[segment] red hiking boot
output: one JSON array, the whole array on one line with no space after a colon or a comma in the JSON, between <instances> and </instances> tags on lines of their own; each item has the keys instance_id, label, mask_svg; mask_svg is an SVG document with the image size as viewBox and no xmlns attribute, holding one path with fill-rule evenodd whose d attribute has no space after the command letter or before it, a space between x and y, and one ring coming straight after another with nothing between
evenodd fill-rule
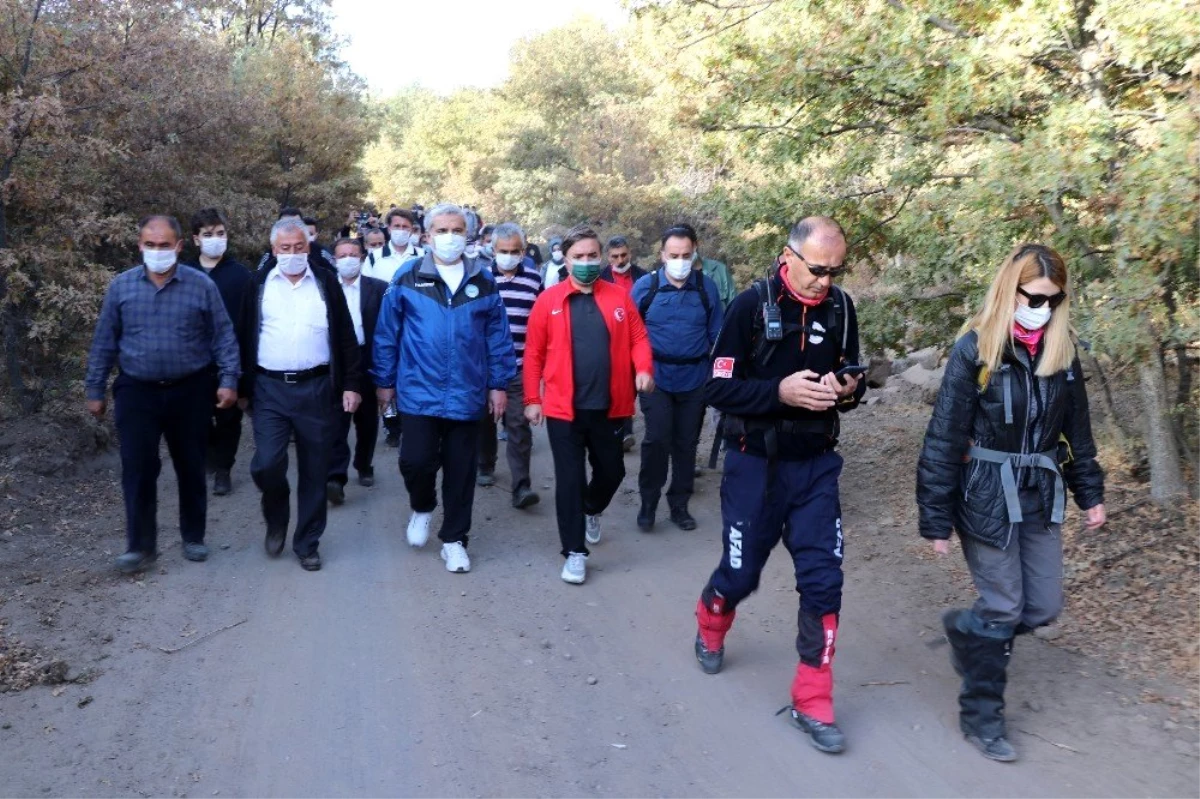
<instances>
[{"instance_id":1,"label":"red hiking boot","mask_svg":"<svg viewBox=\"0 0 1200 799\"><path fill-rule=\"evenodd\" d=\"M708 674L716 674L721 670L723 663L725 637L732 625L736 614L735 610L725 611L725 599L714 592L709 604L706 604L703 597L699 600L695 611L698 622L698 631L695 641L695 655L704 672Z\"/></svg>"},{"instance_id":2,"label":"red hiking boot","mask_svg":"<svg viewBox=\"0 0 1200 799\"><path fill-rule=\"evenodd\" d=\"M824 752L838 753L844 750L845 736L835 724L832 697L833 681L831 664L834 654L837 629L837 614L827 614L821 618L823 642L818 666L810 666L802 661L798 663L791 689L792 701L791 719L794 724L808 735L814 747Z\"/></svg>"}]
</instances>

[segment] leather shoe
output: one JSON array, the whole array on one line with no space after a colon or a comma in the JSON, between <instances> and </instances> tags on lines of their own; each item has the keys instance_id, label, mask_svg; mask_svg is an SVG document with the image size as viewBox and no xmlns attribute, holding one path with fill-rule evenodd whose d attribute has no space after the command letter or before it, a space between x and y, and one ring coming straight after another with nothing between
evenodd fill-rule
<instances>
[{"instance_id":1,"label":"leather shoe","mask_svg":"<svg viewBox=\"0 0 1200 799\"><path fill-rule=\"evenodd\" d=\"M345 500L345 494L343 485L337 481L331 480L327 482L326 488L327 500L332 504L336 506L342 505Z\"/></svg>"},{"instance_id":2,"label":"leather shoe","mask_svg":"<svg viewBox=\"0 0 1200 799\"><path fill-rule=\"evenodd\" d=\"M654 529L655 521L656 503L649 503L643 499L637 518L637 526L643 532L650 532Z\"/></svg>"},{"instance_id":3,"label":"leather shoe","mask_svg":"<svg viewBox=\"0 0 1200 799\"><path fill-rule=\"evenodd\" d=\"M386 446L392 448L399 448L400 436L397 434L393 434L389 433L385 439Z\"/></svg>"},{"instance_id":4,"label":"leather shoe","mask_svg":"<svg viewBox=\"0 0 1200 799\"><path fill-rule=\"evenodd\" d=\"M183 546L183 554L186 560L197 562L202 562L206 561L209 555L209 548L202 542L185 542Z\"/></svg>"},{"instance_id":5,"label":"leather shoe","mask_svg":"<svg viewBox=\"0 0 1200 799\"><path fill-rule=\"evenodd\" d=\"M520 487L513 495L512 502L512 506L517 509L525 509L540 502L540 496L528 487Z\"/></svg>"},{"instance_id":6,"label":"leather shoe","mask_svg":"<svg viewBox=\"0 0 1200 799\"><path fill-rule=\"evenodd\" d=\"M359 471L358 482L361 487L374 487L375 481L373 471Z\"/></svg>"},{"instance_id":7,"label":"leather shoe","mask_svg":"<svg viewBox=\"0 0 1200 799\"><path fill-rule=\"evenodd\" d=\"M484 487L490 487L495 485L496 481L494 473L481 471L477 474L476 481L477 486Z\"/></svg>"},{"instance_id":8,"label":"leather shoe","mask_svg":"<svg viewBox=\"0 0 1200 799\"><path fill-rule=\"evenodd\" d=\"M214 471L213 484L213 489L212 491L214 496L224 496L230 494L232 489L230 470L219 469Z\"/></svg>"},{"instance_id":9,"label":"leather shoe","mask_svg":"<svg viewBox=\"0 0 1200 799\"><path fill-rule=\"evenodd\" d=\"M321 559L318 553L315 552L308 555L301 557L300 562L301 567L307 571L317 571L321 569L322 564Z\"/></svg>"},{"instance_id":10,"label":"leather shoe","mask_svg":"<svg viewBox=\"0 0 1200 799\"><path fill-rule=\"evenodd\" d=\"M280 555L286 542L287 532L286 526L282 525L273 525L268 523L266 536L264 545L268 555L275 557Z\"/></svg>"},{"instance_id":11,"label":"leather shoe","mask_svg":"<svg viewBox=\"0 0 1200 799\"><path fill-rule=\"evenodd\" d=\"M130 551L118 556L115 560L115 564L118 570L126 574L133 574L144 570L154 563L157 558L157 553L134 552Z\"/></svg>"},{"instance_id":12,"label":"leather shoe","mask_svg":"<svg viewBox=\"0 0 1200 799\"><path fill-rule=\"evenodd\" d=\"M687 508L672 508L669 519L681 529L687 531L691 531L697 529L697 521L689 514Z\"/></svg>"}]
</instances>

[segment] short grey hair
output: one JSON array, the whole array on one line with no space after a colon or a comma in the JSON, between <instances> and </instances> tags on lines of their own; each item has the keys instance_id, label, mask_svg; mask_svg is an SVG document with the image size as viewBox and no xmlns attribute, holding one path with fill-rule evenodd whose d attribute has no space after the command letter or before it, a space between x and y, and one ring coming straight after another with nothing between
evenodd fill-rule
<instances>
[{"instance_id":1,"label":"short grey hair","mask_svg":"<svg viewBox=\"0 0 1200 799\"><path fill-rule=\"evenodd\" d=\"M527 244L526 234L519 225L513 222L505 222L495 226L491 232L493 245L500 240L515 237L519 237L523 250Z\"/></svg>"},{"instance_id":2,"label":"short grey hair","mask_svg":"<svg viewBox=\"0 0 1200 799\"><path fill-rule=\"evenodd\" d=\"M294 231L298 232L304 237L306 244L308 231L307 227L300 218L287 217L277 221L271 228L270 237L270 242L272 246L276 245L278 237L282 234Z\"/></svg>"},{"instance_id":3,"label":"short grey hair","mask_svg":"<svg viewBox=\"0 0 1200 799\"><path fill-rule=\"evenodd\" d=\"M810 237L818 233L836 233L846 242L845 232L839 223L830 217L820 216L812 216L799 220L791 229L788 239L788 246L797 252Z\"/></svg>"},{"instance_id":4,"label":"short grey hair","mask_svg":"<svg viewBox=\"0 0 1200 799\"><path fill-rule=\"evenodd\" d=\"M437 203L431 210L425 213L424 218L425 222L424 226L426 230L431 228L434 220L438 217L445 216L457 216L463 219L464 223L468 223L466 211L460 206L449 202Z\"/></svg>"}]
</instances>

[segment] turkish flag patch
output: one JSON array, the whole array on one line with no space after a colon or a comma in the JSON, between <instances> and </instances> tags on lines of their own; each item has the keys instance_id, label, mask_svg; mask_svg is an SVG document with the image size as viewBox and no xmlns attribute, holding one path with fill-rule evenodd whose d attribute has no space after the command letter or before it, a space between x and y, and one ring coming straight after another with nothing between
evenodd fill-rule
<instances>
[{"instance_id":1,"label":"turkish flag patch","mask_svg":"<svg viewBox=\"0 0 1200 799\"><path fill-rule=\"evenodd\" d=\"M732 378L735 362L735 358L722 357L714 358L712 378Z\"/></svg>"}]
</instances>

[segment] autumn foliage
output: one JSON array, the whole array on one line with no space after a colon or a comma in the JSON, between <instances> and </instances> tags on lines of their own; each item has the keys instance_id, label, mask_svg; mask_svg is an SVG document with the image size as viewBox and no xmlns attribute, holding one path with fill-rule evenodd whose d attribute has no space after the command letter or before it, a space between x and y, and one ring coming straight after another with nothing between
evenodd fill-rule
<instances>
[{"instance_id":1,"label":"autumn foliage","mask_svg":"<svg viewBox=\"0 0 1200 799\"><path fill-rule=\"evenodd\" d=\"M367 188L357 164L373 133L362 99L363 84L337 61L326 24L326 2L206 1L162 3L155 0L0 0L0 324L5 344L5 394L9 411L31 412L50 403L77 398L93 319L112 273L135 262L135 220L146 213L172 213L185 222L198 207L221 206L231 219L231 246L249 259L266 246L264 232L282 204L297 205L332 224Z\"/></svg>"}]
</instances>

